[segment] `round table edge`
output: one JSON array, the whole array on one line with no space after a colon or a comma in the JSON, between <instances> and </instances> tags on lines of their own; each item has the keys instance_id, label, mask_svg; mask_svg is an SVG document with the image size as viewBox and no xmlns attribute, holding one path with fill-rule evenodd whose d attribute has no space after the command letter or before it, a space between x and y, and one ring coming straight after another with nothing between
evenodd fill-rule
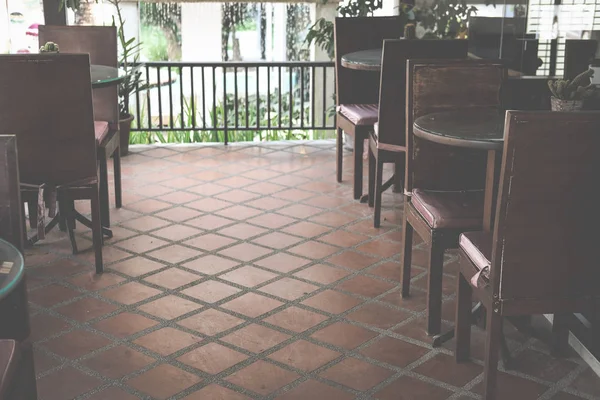
<instances>
[{"instance_id":1,"label":"round table edge","mask_svg":"<svg viewBox=\"0 0 600 400\"><path fill-rule=\"evenodd\" d=\"M4 293L0 292L0 301L11 294L14 288L18 287L24 278L25 274L25 262L23 254L11 243L0 238L0 242L5 242L0 244L7 244L14 248L18 252L22 267L18 278L11 283L11 286L8 291L7 289Z\"/></svg>"},{"instance_id":2,"label":"round table edge","mask_svg":"<svg viewBox=\"0 0 600 400\"><path fill-rule=\"evenodd\" d=\"M457 147L478 149L485 150L502 150L505 141L492 141L470 140L436 134L420 128L416 123L413 126L413 131L416 136L423 139L440 144Z\"/></svg>"},{"instance_id":3,"label":"round table edge","mask_svg":"<svg viewBox=\"0 0 600 400\"><path fill-rule=\"evenodd\" d=\"M379 72L381 69L381 65L370 65L348 61L342 57L341 62L342 67L355 70L368 71Z\"/></svg>"}]
</instances>

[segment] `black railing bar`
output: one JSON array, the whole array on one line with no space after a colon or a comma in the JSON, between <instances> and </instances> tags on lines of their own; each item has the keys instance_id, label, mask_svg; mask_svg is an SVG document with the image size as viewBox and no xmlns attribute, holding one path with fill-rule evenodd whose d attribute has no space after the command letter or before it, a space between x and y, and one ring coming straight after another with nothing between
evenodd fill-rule
<instances>
[{"instance_id":1,"label":"black railing bar","mask_svg":"<svg viewBox=\"0 0 600 400\"><path fill-rule=\"evenodd\" d=\"M224 125L224 144L227 145L228 143L228 116L227 101L226 80L226 70L224 67L222 72L223 76L223 103Z\"/></svg>"},{"instance_id":2,"label":"black railing bar","mask_svg":"<svg viewBox=\"0 0 600 400\"><path fill-rule=\"evenodd\" d=\"M152 127L151 116L151 107L150 94L150 90L146 90L147 109L148 113L147 117L148 127ZM146 82L148 82L150 78L149 70L150 66L146 65L145 70L145 77Z\"/></svg>"},{"instance_id":3,"label":"black railing bar","mask_svg":"<svg viewBox=\"0 0 600 400\"><path fill-rule=\"evenodd\" d=\"M293 68L289 66L288 70L289 80L289 128L292 129L293 119Z\"/></svg>"},{"instance_id":4,"label":"black railing bar","mask_svg":"<svg viewBox=\"0 0 600 400\"><path fill-rule=\"evenodd\" d=\"M238 110L239 112L238 105L238 82L237 71L237 67L234 67L234 93L235 123L235 128L238 128L239 124L239 119Z\"/></svg>"},{"instance_id":5,"label":"black railing bar","mask_svg":"<svg viewBox=\"0 0 600 400\"><path fill-rule=\"evenodd\" d=\"M139 79L137 83L136 81L136 91L135 89L136 97L136 125L138 127L142 126L141 125L141 115L140 98L139 83ZM130 111L128 110L124 110L128 112Z\"/></svg>"},{"instance_id":6,"label":"black railing bar","mask_svg":"<svg viewBox=\"0 0 600 400\"><path fill-rule=\"evenodd\" d=\"M245 124L246 128L249 128L249 102L248 95L249 97L248 78L248 67L244 67L245 71L245 120Z\"/></svg>"},{"instance_id":7,"label":"black railing bar","mask_svg":"<svg viewBox=\"0 0 600 400\"><path fill-rule=\"evenodd\" d=\"M190 65L190 73L191 95L191 101L192 123L192 128L196 128L196 114L195 95L194 88L195 90L194 79L194 67Z\"/></svg>"},{"instance_id":8,"label":"black railing bar","mask_svg":"<svg viewBox=\"0 0 600 400\"><path fill-rule=\"evenodd\" d=\"M315 81L316 69L313 65L311 68L311 100L310 98L311 104L311 126L315 126L315 117L316 107L315 94L316 94Z\"/></svg>"},{"instance_id":9,"label":"black railing bar","mask_svg":"<svg viewBox=\"0 0 600 400\"><path fill-rule=\"evenodd\" d=\"M327 104L326 99L327 95L326 91L327 83L326 85L327 79L327 70L324 66L323 69L323 82L322 86L323 90L323 95L322 99L323 115L322 127L325 128L326 126L326 122L327 116L326 118L327 110Z\"/></svg>"},{"instance_id":10,"label":"black railing bar","mask_svg":"<svg viewBox=\"0 0 600 400\"><path fill-rule=\"evenodd\" d=\"M169 95L169 119L170 117L169 124L170 128L172 129L174 124L173 109L173 102L172 85L168 85ZM169 66L168 69L168 79L170 83L172 81L172 77L171 66Z\"/></svg>"},{"instance_id":11,"label":"black railing bar","mask_svg":"<svg viewBox=\"0 0 600 400\"><path fill-rule=\"evenodd\" d=\"M160 73L161 68L156 68L157 74L157 82L158 88L157 86L158 96L158 101L159 121L159 127L163 127L162 104L162 97L160 84L161 80Z\"/></svg>"},{"instance_id":12,"label":"black railing bar","mask_svg":"<svg viewBox=\"0 0 600 400\"><path fill-rule=\"evenodd\" d=\"M205 82L205 69L203 66L201 69L201 76L202 82L201 86L202 90L201 89L202 103L202 109L201 113L202 117L202 126L204 130L206 127L206 114L205 116L206 108L206 103ZM196 127L195 125L194 128Z\"/></svg>"},{"instance_id":13,"label":"black railing bar","mask_svg":"<svg viewBox=\"0 0 600 400\"><path fill-rule=\"evenodd\" d=\"M260 68L256 68L256 100L257 98L256 105L256 126L258 130L260 127L260 98L259 81L260 83L259 74Z\"/></svg>"},{"instance_id":14,"label":"black railing bar","mask_svg":"<svg viewBox=\"0 0 600 400\"><path fill-rule=\"evenodd\" d=\"M304 125L304 68L302 65L300 68L300 102L301 100L300 106L301 104L300 111L300 125L303 129Z\"/></svg>"},{"instance_id":15,"label":"black railing bar","mask_svg":"<svg viewBox=\"0 0 600 400\"><path fill-rule=\"evenodd\" d=\"M282 67L280 64L278 67L278 126L282 126Z\"/></svg>"},{"instance_id":16,"label":"black railing bar","mask_svg":"<svg viewBox=\"0 0 600 400\"><path fill-rule=\"evenodd\" d=\"M180 80L180 94L181 122L181 129L185 128L185 120L184 116L185 106L184 94L183 85L183 67L179 65L179 73L180 77L179 82Z\"/></svg>"},{"instance_id":17,"label":"black railing bar","mask_svg":"<svg viewBox=\"0 0 600 400\"><path fill-rule=\"evenodd\" d=\"M216 104L216 66L212 66L212 79L213 109L213 119L212 123L214 128L217 128Z\"/></svg>"},{"instance_id":18,"label":"black railing bar","mask_svg":"<svg viewBox=\"0 0 600 400\"><path fill-rule=\"evenodd\" d=\"M271 102L271 88L270 81L271 71L270 67L267 67L267 124L268 128L271 128L271 118L270 114Z\"/></svg>"}]
</instances>

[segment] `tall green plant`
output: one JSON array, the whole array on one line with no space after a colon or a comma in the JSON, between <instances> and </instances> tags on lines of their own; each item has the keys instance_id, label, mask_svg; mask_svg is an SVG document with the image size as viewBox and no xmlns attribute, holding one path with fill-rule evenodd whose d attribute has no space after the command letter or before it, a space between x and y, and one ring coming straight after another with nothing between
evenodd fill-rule
<instances>
[{"instance_id":1,"label":"tall green plant","mask_svg":"<svg viewBox=\"0 0 600 400\"><path fill-rule=\"evenodd\" d=\"M124 19L121 7L122 0L107 0L115 7L117 14L117 19L113 16L112 20L113 26L117 26L117 35L121 50L121 56L119 60L119 64L125 73L124 79L120 81L119 90L119 110L121 119L127 118L130 114L129 107L129 100L131 96L141 90L147 89L143 82L141 68L142 66L139 61L142 42L136 43L135 37L127 38L125 36L124 28L126 20Z\"/></svg>"}]
</instances>

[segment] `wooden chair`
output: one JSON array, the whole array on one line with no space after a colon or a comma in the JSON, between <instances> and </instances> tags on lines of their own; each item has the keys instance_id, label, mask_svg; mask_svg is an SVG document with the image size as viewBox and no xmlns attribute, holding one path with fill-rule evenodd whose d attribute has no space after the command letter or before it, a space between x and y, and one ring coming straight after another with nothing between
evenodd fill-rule
<instances>
[{"instance_id":1,"label":"wooden chair","mask_svg":"<svg viewBox=\"0 0 600 400\"><path fill-rule=\"evenodd\" d=\"M354 18L336 18L334 30L335 44L336 91L338 112L336 117L337 137L337 156L336 169L338 182L342 182L343 164L343 131L354 138L354 164L353 193L354 199L358 199L362 196L363 174L363 160L364 140L368 139L368 134L372 131L378 115L379 81L379 74L372 72L352 70L341 66L341 59L343 55L353 52L371 49L382 48L384 39L396 39L402 37L402 28L398 17L358 17Z\"/></svg>"},{"instance_id":2,"label":"wooden chair","mask_svg":"<svg viewBox=\"0 0 600 400\"><path fill-rule=\"evenodd\" d=\"M496 399L497 364L503 317L539 314L554 314L554 329L559 345L566 345L568 330L564 323L566 313L587 312L591 319L592 335L597 345L600 332L600 271L597 265L597 241L596 224L600 218L598 207L600 196L595 185L600 164L596 149L600 146L600 112L557 113L553 112L526 112L508 111L506 117L504 149L494 228L493 232L471 232L460 235L460 266L456 320L456 360L461 363L469 358L471 321L470 314L472 295L484 305L487 311L485 358L485 400Z\"/></svg>"},{"instance_id":3,"label":"wooden chair","mask_svg":"<svg viewBox=\"0 0 600 400\"><path fill-rule=\"evenodd\" d=\"M100 172L100 198L102 221L102 226L110 227L110 208L107 165L109 157L113 157L115 200L116 208L121 208L122 202L119 121L118 96L118 84L108 87L96 88L92 91L93 97L95 134L97 142L97 155ZM117 28L113 26L51 26L39 25L39 42L41 46L49 41L57 43L62 53L89 53L91 64L102 65L114 67L118 66Z\"/></svg>"},{"instance_id":4,"label":"wooden chair","mask_svg":"<svg viewBox=\"0 0 600 400\"><path fill-rule=\"evenodd\" d=\"M49 189L55 189L60 204L68 204L78 199L91 199L93 241L97 274L103 272L102 255L102 229L100 217L96 155L89 58L87 54L41 54L37 55L0 55L0 134L16 134L19 145L19 170L21 182L36 185L46 184ZM76 217L73 210L63 206L59 211L59 216L49 223L50 228L60 216L70 220ZM74 243L73 232L69 230L72 243Z\"/></svg>"},{"instance_id":5,"label":"wooden chair","mask_svg":"<svg viewBox=\"0 0 600 400\"><path fill-rule=\"evenodd\" d=\"M402 297L409 297L411 270L412 243L413 229L425 241L429 255L426 267L428 271L428 297L427 301L428 315L427 330L429 335L438 335L441 329L442 282L444 253L446 249L457 247L459 234L465 231L481 229L483 217L483 207L486 167L486 151L447 146L427 141L413 135L413 121L420 116L436 112L454 110L471 110L476 114L480 108L499 108L501 86L506 77L506 69L498 60L409 60L407 64L406 161L404 217L402 241L403 255L401 260L402 280Z\"/></svg>"},{"instance_id":6,"label":"wooden chair","mask_svg":"<svg viewBox=\"0 0 600 400\"><path fill-rule=\"evenodd\" d=\"M450 40L446 41L432 40L393 40L389 39L384 41L380 79L379 108L378 120L369 136L369 206L374 207L374 225L377 229L380 225L381 203L382 192L391 185L392 180L383 185L383 163L395 163L395 177L400 179L404 177L406 143L406 63L408 59L425 59L429 58L446 59L466 59L468 46L468 40Z\"/></svg>"},{"instance_id":7,"label":"wooden chair","mask_svg":"<svg viewBox=\"0 0 600 400\"><path fill-rule=\"evenodd\" d=\"M0 302L0 321L10 321L10 323L0 323L0 355L0 400L20 399L27 400L37 400L37 393L32 344L29 339L30 331L29 310L28 306L26 277L16 286L11 293ZM0 238L10 243L23 254L23 233L24 221L22 211L23 203L21 203L18 161L16 139L15 135L0 135Z\"/></svg>"}]
</instances>

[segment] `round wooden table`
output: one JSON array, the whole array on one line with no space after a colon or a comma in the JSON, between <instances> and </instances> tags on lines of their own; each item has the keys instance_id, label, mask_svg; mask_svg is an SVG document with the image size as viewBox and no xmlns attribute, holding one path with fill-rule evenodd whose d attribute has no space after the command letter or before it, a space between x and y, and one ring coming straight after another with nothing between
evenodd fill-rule
<instances>
[{"instance_id":1,"label":"round wooden table","mask_svg":"<svg viewBox=\"0 0 600 400\"><path fill-rule=\"evenodd\" d=\"M101 65L95 65L90 65L91 77L91 83L93 88L100 88L115 85L121 82L126 76L125 72L121 69L113 67Z\"/></svg>"},{"instance_id":2,"label":"round wooden table","mask_svg":"<svg viewBox=\"0 0 600 400\"><path fill-rule=\"evenodd\" d=\"M484 197L484 217L483 224L484 230L491 230L495 197L497 191L499 175L499 167L504 140L504 126L505 112L494 109L474 109L470 110L442 112L425 115L414 120L413 131L416 136L426 140L445 145L484 150L488 151L486 171L486 179Z\"/></svg>"},{"instance_id":3,"label":"round wooden table","mask_svg":"<svg viewBox=\"0 0 600 400\"><path fill-rule=\"evenodd\" d=\"M370 49L346 54L341 57L341 65L346 68L357 70L379 72L381 69L382 47L377 49Z\"/></svg>"}]
</instances>

